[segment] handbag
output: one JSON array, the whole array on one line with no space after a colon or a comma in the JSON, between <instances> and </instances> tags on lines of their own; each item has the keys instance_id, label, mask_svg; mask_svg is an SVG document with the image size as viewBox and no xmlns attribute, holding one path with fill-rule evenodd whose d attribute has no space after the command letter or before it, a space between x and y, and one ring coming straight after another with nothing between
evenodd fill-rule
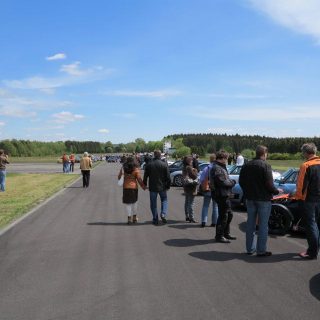
<instances>
[{"instance_id":1,"label":"handbag","mask_svg":"<svg viewBox=\"0 0 320 320\"><path fill-rule=\"evenodd\" d=\"M124 173L122 172L121 178L117 181L119 182L117 182L119 187L122 187L124 182Z\"/></svg>"},{"instance_id":2,"label":"handbag","mask_svg":"<svg viewBox=\"0 0 320 320\"><path fill-rule=\"evenodd\" d=\"M188 176L187 175L184 179L184 183L183 183L185 187L190 187L197 186L199 182L198 179L193 179Z\"/></svg>"},{"instance_id":3,"label":"handbag","mask_svg":"<svg viewBox=\"0 0 320 320\"><path fill-rule=\"evenodd\" d=\"M117 181L119 182L117 182L119 187L122 187L124 182L124 176L122 175L120 179Z\"/></svg>"}]
</instances>

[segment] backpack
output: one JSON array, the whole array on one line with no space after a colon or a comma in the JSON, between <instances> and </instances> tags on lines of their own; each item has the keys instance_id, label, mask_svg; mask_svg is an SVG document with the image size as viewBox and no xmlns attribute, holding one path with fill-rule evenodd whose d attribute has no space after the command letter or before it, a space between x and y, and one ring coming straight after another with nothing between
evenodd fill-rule
<instances>
[{"instance_id":1,"label":"backpack","mask_svg":"<svg viewBox=\"0 0 320 320\"><path fill-rule=\"evenodd\" d=\"M215 181L214 183L215 178L216 166L214 163L213 165L209 172L209 185L211 192L214 192L216 188L215 187Z\"/></svg>"}]
</instances>

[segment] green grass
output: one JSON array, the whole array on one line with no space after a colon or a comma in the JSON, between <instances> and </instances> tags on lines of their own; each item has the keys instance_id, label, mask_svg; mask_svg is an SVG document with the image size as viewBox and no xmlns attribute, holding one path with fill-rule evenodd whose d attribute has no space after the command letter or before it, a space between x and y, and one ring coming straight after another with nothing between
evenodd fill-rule
<instances>
[{"instance_id":1,"label":"green grass","mask_svg":"<svg viewBox=\"0 0 320 320\"><path fill-rule=\"evenodd\" d=\"M289 168L299 168L303 160L267 160L267 162L271 165L273 170L285 171Z\"/></svg>"},{"instance_id":2,"label":"green grass","mask_svg":"<svg viewBox=\"0 0 320 320\"><path fill-rule=\"evenodd\" d=\"M58 159L62 158L58 156L47 156L45 157L10 157L9 160L12 163L57 163Z\"/></svg>"},{"instance_id":3,"label":"green grass","mask_svg":"<svg viewBox=\"0 0 320 320\"><path fill-rule=\"evenodd\" d=\"M3 227L13 221L20 217L36 205L52 195L62 188L70 183L79 177L79 175L53 174L8 174L6 181L6 191L0 193L0 201L1 205L0 216L0 227Z\"/></svg>"}]
</instances>

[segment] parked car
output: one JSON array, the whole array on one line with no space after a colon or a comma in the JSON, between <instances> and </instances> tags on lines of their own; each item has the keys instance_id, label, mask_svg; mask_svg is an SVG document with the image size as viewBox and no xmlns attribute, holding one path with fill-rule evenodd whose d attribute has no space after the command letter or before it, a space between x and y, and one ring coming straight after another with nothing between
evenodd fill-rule
<instances>
[{"instance_id":1,"label":"parked car","mask_svg":"<svg viewBox=\"0 0 320 320\"><path fill-rule=\"evenodd\" d=\"M275 171L272 172L273 176L274 182L275 187L280 188L284 190L284 193L290 193L295 192L295 184L297 176L297 171L298 169L291 168L281 175L279 172ZM236 185L233 187L232 192L232 198L231 200L234 205L244 206L245 208L245 199L243 195L243 192L239 184L237 181ZM239 175L237 180L238 181L239 180ZM293 178L294 182L291 182Z\"/></svg>"},{"instance_id":2,"label":"parked car","mask_svg":"<svg viewBox=\"0 0 320 320\"><path fill-rule=\"evenodd\" d=\"M171 184L174 186L182 187L183 185L183 179L182 170L178 170L170 173ZM207 162L199 162L199 171L198 176L200 176L201 172L205 167L209 165L209 163Z\"/></svg>"},{"instance_id":3,"label":"parked car","mask_svg":"<svg viewBox=\"0 0 320 320\"><path fill-rule=\"evenodd\" d=\"M271 212L268 224L269 229L269 233L274 234L280 235L284 235L290 231L294 231L305 232L305 221L304 216L301 209L300 202L293 197L289 194L280 194L282 195L275 196L272 201L272 205Z\"/></svg>"},{"instance_id":4,"label":"parked car","mask_svg":"<svg viewBox=\"0 0 320 320\"><path fill-rule=\"evenodd\" d=\"M174 164L169 165L169 172L172 173L172 172L182 170L183 166L183 162L182 160L178 160L173 163Z\"/></svg>"}]
</instances>

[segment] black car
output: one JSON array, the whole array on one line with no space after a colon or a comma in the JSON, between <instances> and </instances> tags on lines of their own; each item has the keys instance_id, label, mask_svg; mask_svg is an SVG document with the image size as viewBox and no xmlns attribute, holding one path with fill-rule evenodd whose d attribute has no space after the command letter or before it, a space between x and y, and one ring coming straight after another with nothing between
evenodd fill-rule
<instances>
[{"instance_id":1,"label":"black car","mask_svg":"<svg viewBox=\"0 0 320 320\"><path fill-rule=\"evenodd\" d=\"M271 212L268 225L269 227L269 233L274 234L280 235L284 235L290 231L294 231L305 232L305 221L304 217L302 213L301 203L297 200L292 197L288 194L282 194L274 197L272 201L272 205Z\"/></svg>"}]
</instances>

